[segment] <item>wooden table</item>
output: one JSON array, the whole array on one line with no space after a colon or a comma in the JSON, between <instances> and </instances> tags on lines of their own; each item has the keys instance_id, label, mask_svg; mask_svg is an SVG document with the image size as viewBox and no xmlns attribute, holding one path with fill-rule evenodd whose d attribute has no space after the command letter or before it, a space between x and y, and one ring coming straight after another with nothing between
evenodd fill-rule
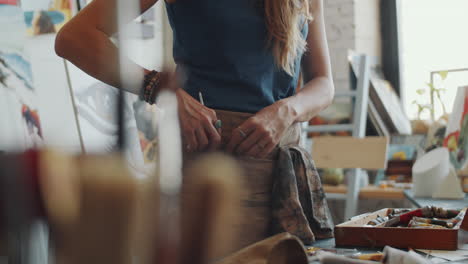
<instances>
[{"instance_id":1,"label":"wooden table","mask_svg":"<svg viewBox=\"0 0 468 264\"><path fill-rule=\"evenodd\" d=\"M468 207L468 194L466 194L465 199L461 200L451 200L443 199L421 198L416 198L411 190L405 190L404 193L405 197L414 205L419 208L427 206L432 206L441 207L449 209L460 209Z\"/></svg>"},{"instance_id":2,"label":"wooden table","mask_svg":"<svg viewBox=\"0 0 468 264\"><path fill-rule=\"evenodd\" d=\"M360 188L359 197L361 199L404 199L405 197L403 193L403 189L391 188L381 188L377 186L371 185ZM347 194L347 186L345 185L331 186L333 185L323 185L324 191L329 194Z\"/></svg>"}]
</instances>

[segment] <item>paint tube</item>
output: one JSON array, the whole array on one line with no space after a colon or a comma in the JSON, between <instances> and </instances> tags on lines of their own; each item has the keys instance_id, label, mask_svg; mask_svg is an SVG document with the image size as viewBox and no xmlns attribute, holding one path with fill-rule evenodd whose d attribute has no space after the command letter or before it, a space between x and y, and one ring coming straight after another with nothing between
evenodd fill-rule
<instances>
[{"instance_id":1,"label":"paint tube","mask_svg":"<svg viewBox=\"0 0 468 264\"><path fill-rule=\"evenodd\" d=\"M453 224L453 226L455 226L461 222L463 221L464 217L466 212L464 211L460 211L460 212L457 216L452 219L448 220L449 222Z\"/></svg>"},{"instance_id":2,"label":"paint tube","mask_svg":"<svg viewBox=\"0 0 468 264\"><path fill-rule=\"evenodd\" d=\"M390 220L390 218L388 216L384 217L378 216L377 218L368 222L367 225L376 226L380 225Z\"/></svg>"},{"instance_id":3,"label":"paint tube","mask_svg":"<svg viewBox=\"0 0 468 264\"><path fill-rule=\"evenodd\" d=\"M393 227L399 225L406 225L410 222L413 217L421 217L426 213L428 212L426 211L431 209L422 208L420 209L418 209L402 214L391 219L384 224L384 227Z\"/></svg>"},{"instance_id":4,"label":"paint tube","mask_svg":"<svg viewBox=\"0 0 468 264\"><path fill-rule=\"evenodd\" d=\"M431 224L433 225L437 225L449 228L453 228L454 224L449 220L438 219L434 218L435 219L428 218L414 217L412 220L416 222L423 223Z\"/></svg>"},{"instance_id":5,"label":"paint tube","mask_svg":"<svg viewBox=\"0 0 468 264\"><path fill-rule=\"evenodd\" d=\"M423 209L423 215L421 216L428 218L436 217L437 218L442 218L446 219L453 218L460 214L460 210L450 209L445 209L440 207L428 206L421 209Z\"/></svg>"},{"instance_id":6,"label":"paint tube","mask_svg":"<svg viewBox=\"0 0 468 264\"><path fill-rule=\"evenodd\" d=\"M446 229L446 227L423 222L418 222L413 219L413 221L412 219L408 225L408 227L415 228L420 228L437 229Z\"/></svg>"}]
</instances>

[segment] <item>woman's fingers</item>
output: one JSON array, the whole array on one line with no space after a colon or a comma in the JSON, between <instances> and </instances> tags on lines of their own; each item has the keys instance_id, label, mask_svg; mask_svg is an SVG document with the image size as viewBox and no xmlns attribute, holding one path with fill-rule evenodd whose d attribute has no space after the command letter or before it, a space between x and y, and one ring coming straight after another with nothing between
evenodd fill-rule
<instances>
[{"instance_id":1,"label":"woman's fingers","mask_svg":"<svg viewBox=\"0 0 468 264\"><path fill-rule=\"evenodd\" d=\"M264 126L255 119L251 118L244 123L235 130L227 147L227 151L232 153L235 152L238 154L254 157L266 157L274 149L275 145L272 134L267 127Z\"/></svg>"},{"instance_id":2,"label":"woman's fingers","mask_svg":"<svg viewBox=\"0 0 468 264\"><path fill-rule=\"evenodd\" d=\"M208 149L210 150L214 150L218 149L221 143L221 140L220 131L216 129L212 123L210 121L209 123L205 122L204 127L206 133L208 138L209 144Z\"/></svg>"},{"instance_id":3,"label":"woman's fingers","mask_svg":"<svg viewBox=\"0 0 468 264\"><path fill-rule=\"evenodd\" d=\"M215 111L211 109L205 107L204 116L202 120L202 125L205 132L207 136L209 143L208 149L211 150L216 150L219 146L221 142L221 137L220 132L216 129L214 124L217 119L217 116Z\"/></svg>"},{"instance_id":4,"label":"woman's fingers","mask_svg":"<svg viewBox=\"0 0 468 264\"><path fill-rule=\"evenodd\" d=\"M215 149L219 146L221 141L220 136L213 126L212 130L208 132L208 124L204 127L199 127L187 133L184 133L185 143L185 150L188 152L200 151L204 151L208 149Z\"/></svg>"},{"instance_id":5,"label":"woman's fingers","mask_svg":"<svg viewBox=\"0 0 468 264\"><path fill-rule=\"evenodd\" d=\"M202 105L182 89L178 89L176 92L179 102L179 115L181 126L185 128L183 131L185 143L190 147L191 151L203 151L208 149L216 149L220 145L221 137L219 133L214 126L214 123L217 119L215 111Z\"/></svg>"},{"instance_id":6,"label":"woman's fingers","mask_svg":"<svg viewBox=\"0 0 468 264\"><path fill-rule=\"evenodd\" d=\"M256 158L260 157L259 156L259 154L262 150L261 148L258 144L254 144L245 154L245 156Z\"/></svg>"},{"instance_id":7,"label":"woman's fingers","mask_svg":"<svg viewBox=\"0 0 468 264\"><path fill-rule=\"evenodd\" d=\"M256 129L254 128L250 118L246 121L245 121L242 125L237 128L233 130L230 141L229 142L225 150L229 153L234 153L234 152L239 145L250 135L248 134L252 132Z\"/></svg>"},{"instance_id":8,"label":"woman's fingers","mask_svg":"<svg viewBox=\"0 0 468 264\"><path fill-rule=\"evenodd\" d=\"M265 158L275 149L276 145L277 144L271 143L269 144L268 144L258 153L256 157L261 158Z\"/></svg>"},{"instance_id":9,"label":"woman's fingers","mask_svg":"<svg viewBox=\"0 0 468 264\"><path fill-rule=\"evenodd\" d=\"M195 131L185 131L183 137L184 135L185 150L187 153L191 153L198 149L198 144L197 139L195 135Z\"/></svg>"},{"instance_id":10,"label":"woman's fingers","mask_svg":"<svg viewBox=\"0 0 468 264\"><path fill-rule=\"evenodd\" d=\"M249 150L253 148L256 143L260 140L261 140L261 135L256 129L255 131L251 133L248 137L241 142L235 150L236 153L241 154L246 154Z\"/></svg>"},{"instance_id":11,"label":"woman's fingers","mask_svg":"<svg viewBox=\"0 0 468 264\"><path fill-rule=\"evenodd\" d=\"M198 145L197 151L205 151L209 144L208 138L206 135L205 130L201 127L200 127L194 131L197 139Z\"/></svg>"},{"instance_id":12,"label":"woman's fingers","mask_svg":"<svg viewBox=\"0 0 468 264\"><path fill-rule=\"evenodd\" d=\"M233 130L231 137L226 147L226 151L229 153L233 153L234 150L238 143L241 142L242 139L239 128Z\"/></svg>"},{"instance_id":13,"label":"woman's fingers","mask_svg":"<svg viewBox=\"0 0 468 264\"><path fill-rule=\"evenodd\" d=\"M246 153L246 156L258 158L260 158L262 153L266 151L268 149L266 149L270 144L267 140L263 139L260 138L259 140L254 143Z\"/></svg>"}]
</instances>

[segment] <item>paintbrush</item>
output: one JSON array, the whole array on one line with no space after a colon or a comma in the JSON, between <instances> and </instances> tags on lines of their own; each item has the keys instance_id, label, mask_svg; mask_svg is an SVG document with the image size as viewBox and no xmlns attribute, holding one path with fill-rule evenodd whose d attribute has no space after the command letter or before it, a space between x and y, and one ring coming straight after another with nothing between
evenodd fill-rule
<instances>
[{"instance_id":1,"label":"paintbrush","mask_svg":"<svg viewBox=\"0 0 468 264\"><path fill-rule=\"evenodd\" d=\"M217 130L221 129L222 125L222 121L218 119L214 122L214 126ZM200 90L198 94L199 98L199 102L204 106L205 106L204 100L201 92Z\"/></svg>"}]
</instances>

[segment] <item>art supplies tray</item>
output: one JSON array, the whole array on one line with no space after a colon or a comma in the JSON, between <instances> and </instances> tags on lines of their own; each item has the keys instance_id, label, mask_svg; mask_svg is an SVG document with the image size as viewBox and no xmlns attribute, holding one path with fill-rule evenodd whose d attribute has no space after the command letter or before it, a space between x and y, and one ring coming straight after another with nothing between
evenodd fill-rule
<instances>
[{"instance_id":1,"label":"art supplies tray","mask_svg":"<svg viewBox=\"0 0 468 264\"><path fill-rule=\"evenodd\" d=\"M461 227L464 230L468 231L468 213L466 213L461 222L451 229L442 229L402 227L390 227L370 226L368 223L380 217L385 217L389 215L393 209L386 208L375 212L354 217L350 221L337 225L334 230L336 245L338 247L363 247L372 248L388 246L399 248L426 249L441 250L457 250L458 246L458 232Z\"/></svg>"}]
</instances>

